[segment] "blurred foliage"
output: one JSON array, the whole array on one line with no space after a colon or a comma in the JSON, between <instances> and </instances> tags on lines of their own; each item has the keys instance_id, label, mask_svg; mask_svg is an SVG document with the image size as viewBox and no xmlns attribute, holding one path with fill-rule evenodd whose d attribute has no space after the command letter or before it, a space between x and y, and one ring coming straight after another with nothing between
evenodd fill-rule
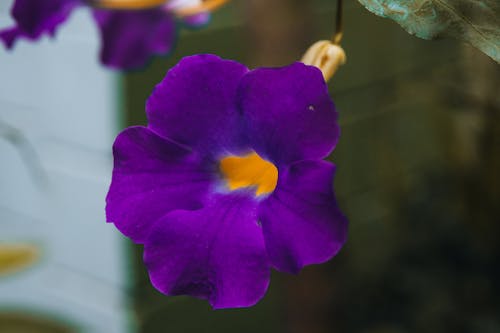
<instances>
[{"instance_id":1,"label":"blurred foliage","mask_svg":"<svg viewBox=\"0 0 500 333\"><path fill-rule=\"evenodd\" d=\"M500 2L495 0L390 0L359 0L367 9L379 16L394 20L410 33L425 39L430 39L447 36L457 38L468 42L495 60L500 63Z\"/></svg>"}]
</instances>

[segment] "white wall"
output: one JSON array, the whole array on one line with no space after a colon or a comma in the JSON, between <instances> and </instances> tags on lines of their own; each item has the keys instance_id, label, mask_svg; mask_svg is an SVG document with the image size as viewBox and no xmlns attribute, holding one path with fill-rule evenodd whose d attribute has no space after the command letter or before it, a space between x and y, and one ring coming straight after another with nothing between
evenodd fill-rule
<instances>
[{"instance_id":1,"label":"white wall","mask_svg":"<svg viewBox=\"0 0 500 333\"><path fill-rule=\"evenodd\" d=\"M20 41L11 53L0 47L0 133L17 130L26 138L38 156L39 166L29 153L23 158L24 150L0 137L0 242L28 241L40 244L43 251L40 263L28 270L9 277L0 278L0 310L17 309L45 313L68 320L82 326L85 332L123 333L127 331L126 241L112 225L105 223L104 202L112 167L111 146L119 125L118 94L119 78L116 74L100 66L98 62L98 35L88 12L84 8L73 14L69 23L61 28L55 40L45 39L36 43ZM11 24L8 12L10 1L0 1L0 28Z\"/></svg>"}]
</instances>

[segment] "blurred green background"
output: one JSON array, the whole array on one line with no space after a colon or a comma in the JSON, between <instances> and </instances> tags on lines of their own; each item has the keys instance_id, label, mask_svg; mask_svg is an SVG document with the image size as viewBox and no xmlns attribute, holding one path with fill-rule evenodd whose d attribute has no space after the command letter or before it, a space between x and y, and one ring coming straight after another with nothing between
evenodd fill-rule
<instances>
[{"instance_id":1,"label":"blurred green background","mask_svg":"<svg viewBox=\"0 0 500 333\"><path fill-rule=\"evenodd\" d=\"M262 332L321 333L326 332L387 333L500 332L500 241L500 67L489 58L469 46L453 40L423 41L407 34L396 23L373 16L354 0L345 4L345 32L343 44L349 61L330 82L330 90L340 114L342 137L331 158L338 166L335 187L341 207L350 220L350 236L347 244L338 256L325 265L308 267L297 276L274 273L268 295L255 307L247 309L212 311L205 302L183 297L166 298L151 287L141 259L142 248L135 248L134 283L131 293L138 331L144 333L169 332ZM299 59L308 46L317 40L330 38L334 28L335 0L243 0L235 2L216 13L207 29L182 33L173 57L155 60L144 72L134 72L124 76L123 90L126 125L145 124L144 103L153 87L181 57L195 53L213 53L245 63L251 67L285 65Z\"/></svg>"}]
</instances>

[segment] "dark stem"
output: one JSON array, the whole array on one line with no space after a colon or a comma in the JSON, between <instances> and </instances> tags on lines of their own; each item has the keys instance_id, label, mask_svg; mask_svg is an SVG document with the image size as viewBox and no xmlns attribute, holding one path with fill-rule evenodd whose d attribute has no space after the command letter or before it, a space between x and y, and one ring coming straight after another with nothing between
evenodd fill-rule
<instances>
[{"instance_id":1,"label":"dark stem","mask_svg":"<svg viewBox=\"0 0 500 333\"><path fill-rule=\"evenodd\" d=\"M332 40L334 44L335 44L339 45L342 39L343 35L343 1L341 0L337 0L336 20L335 33Z\"/></svg>"}]
</instances>

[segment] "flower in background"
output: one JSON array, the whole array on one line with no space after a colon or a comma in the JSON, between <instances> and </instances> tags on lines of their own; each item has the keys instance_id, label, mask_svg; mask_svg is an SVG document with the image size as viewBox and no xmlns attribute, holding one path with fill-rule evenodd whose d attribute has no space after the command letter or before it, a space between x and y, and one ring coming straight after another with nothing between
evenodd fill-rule
<instances>
[{"instance_id":1,"label":"flower in background","mask_svg":"<svg viewBox=\"0 0 500 333\"><path fill-rule=\"evenodd\" d=\"M110 67L120 69L132 69L144 66L153 55L166 55L172 50L176 37L176 21L175 12L180 9L200 3L203 0L171 0L160 6L143 9L116 9L92 8L93 17L100 31L102 42L100 57L103 64ZM12 8L11 13L17 25L0 31L0 39L10 50L19 38L25 38L31 40L36 40L45 35L54 36L58 27L68 19L73 10L81 6L93 4L99 4L100 0L16 0ZM190 26L199 26L207 23L209 19L209 13L202 13L185 18L184 22ZM114 0L118 2L128 2L121 0Z\"/></svg>"},{"instance_id":2,"label":"flower in background","mask_svg":"<svg viewBox=\"0 0 500 333\"><path fill-rule=\"evenodd\" d=\"M333 189L334 165L323 160L333 149L339 137L337 115L321 73L317 68L298 63L282 68L262 68L250 71L243 65L211 55L198 55L185 58L167 74L148 99L146 109L149 123L147 127L131 127L120 133L114 144L114 170L106 207L107 218L125 235L137 243L144 245L144 259L153 285L168 296L185 294L208 300L214 308L251 306L263 297L268 287L271 267L283 272L298 273L305 265L322 263L333 257L345 243L347 231L347 221L338 208Z\"/></svg>"}]
</instances>

